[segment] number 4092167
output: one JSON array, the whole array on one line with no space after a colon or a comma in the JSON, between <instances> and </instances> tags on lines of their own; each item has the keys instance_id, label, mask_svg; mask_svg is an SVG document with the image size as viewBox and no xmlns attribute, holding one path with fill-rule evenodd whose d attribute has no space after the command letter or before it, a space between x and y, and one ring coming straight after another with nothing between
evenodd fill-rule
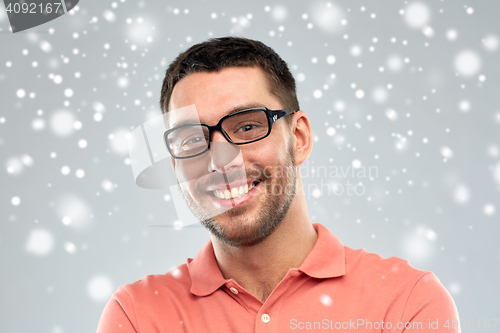
<instances>
[{"instance_id":1,"label":"number 4092167","mask_svg":"<svg viewBox=\"0 0 500 333\"><path fill-rule=\"evenodd\" d=\"M53 12L58 12L62 3L49 3L41 4L43 3L38 4L34 3L13 3L15 4L9 3L6 8L6 12L10 14L11 13L30 13L34 14L39 13L45 13L49 14Z\"/></svg>"},{"instance_id":2,"label":"number 4092167","mask_svg":"<svg viewBox=\"0 0 500 333\"><path fill-rule=\"evenodd\" d=\"M455 329L459 327L466 329L494 329L496 328L499 321L499 319L491 319L479 320L481 319L476 320L472 319L461 321L459 322L456 318L451 321L448 319L443 326L449 329L451 329L449 328Z\"/></svg>"}]
</instances>

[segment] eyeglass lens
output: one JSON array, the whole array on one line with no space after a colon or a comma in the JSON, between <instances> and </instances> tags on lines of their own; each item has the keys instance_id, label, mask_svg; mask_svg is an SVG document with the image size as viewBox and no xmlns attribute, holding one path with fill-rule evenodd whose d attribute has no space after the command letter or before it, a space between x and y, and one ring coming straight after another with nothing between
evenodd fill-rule
<instances>
[{"instance_id":1,"label":"eyeglass lens","mask_svg":"<svg viewBox=\"0 0 500 333\"><path fill-rule=\"evenodd\" d=\"M256 140L266 136L269 129L267 115L263 110L253 110L248 112L237 113L227 118L222 122L221 127L230 139L235 143L244 143ZM195 155L206 150L209 143L209 128L203 125L193 125L179 128L169 133L167 137L167 141L170 149L176 157L187 157Z\"/></svg>"}]
</instances>

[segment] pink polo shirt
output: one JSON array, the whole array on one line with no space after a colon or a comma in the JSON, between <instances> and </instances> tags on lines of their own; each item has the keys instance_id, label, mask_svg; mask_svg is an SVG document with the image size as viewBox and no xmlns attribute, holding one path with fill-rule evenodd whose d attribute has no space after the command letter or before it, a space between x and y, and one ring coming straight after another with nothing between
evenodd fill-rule
<instances>
[{"instance_id":1,"label":"pink polo shirt","mask_svg":"<svg viewBox=\"0 0 500 333\"><path fill-rule=\"evenodd\" d=\"M395 257L385 259L364 249L354 250L345 246L325 227L320 224L313 224L319 236L313 248L299 268L291 268L264 303L245 290L235 280L223 278L216 262L211 241L207 243L194 259L188 259L187 263L163 275L147 275L143 279L119 287L105 307L97 329L97 333L214 332L282 332L338 330L364 332L460 332L456 307L450 295L432 272L419 270L410 266L408 261Z\"/></svg>"}]
</instances>

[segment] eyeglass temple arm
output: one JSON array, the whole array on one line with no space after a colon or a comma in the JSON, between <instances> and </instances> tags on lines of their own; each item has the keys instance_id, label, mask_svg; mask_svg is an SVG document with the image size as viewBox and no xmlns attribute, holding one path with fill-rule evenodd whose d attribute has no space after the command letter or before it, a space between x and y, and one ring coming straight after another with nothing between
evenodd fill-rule
<instances>
[{"instance_id":1,"label":"eyeglass temple arm","mask_svg":"<svg viewBox=\"0 0 500 333\"><path fill-rule=\"evenodd\" d=\"M272 116L273 120L276 120L281 118L287 115L295 113L297 111L281 110L273 110L272 112Z\"/></svg>"}]
</instances>

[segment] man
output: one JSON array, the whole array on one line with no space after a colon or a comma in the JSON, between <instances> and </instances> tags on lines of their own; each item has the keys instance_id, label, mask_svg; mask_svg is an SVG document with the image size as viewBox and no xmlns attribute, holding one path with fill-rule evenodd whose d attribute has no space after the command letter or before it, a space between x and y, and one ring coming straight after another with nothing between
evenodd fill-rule
<instances>
[{"instance_id":1,"label":"man","mask_svg":"<svg viewBox=\"0 0 500 333\"><path fill-rule=\"evenodd\" d=\"M294 80L285 62L271 49L260 42L241 38L227 37L207 41L192 47L180 55L168 68L162 87L161 108L166 113L169 127L164 137L179 183L179 189L191 209L210 232L210 240L194 259L163 275L149 275L138 281L120 287L107 304L98 327L98 332L282 332L300 329L318 330L329 329L358 330L368 332L457 332L458 315L452 299L433 273L412 268L407 261L394 257L385 259L378 255L345 247L330 231L320 224L311 224L298 166L306 160L312 149L311 127L307 116L298 106Z\"/></svg>"}]
</instances>

